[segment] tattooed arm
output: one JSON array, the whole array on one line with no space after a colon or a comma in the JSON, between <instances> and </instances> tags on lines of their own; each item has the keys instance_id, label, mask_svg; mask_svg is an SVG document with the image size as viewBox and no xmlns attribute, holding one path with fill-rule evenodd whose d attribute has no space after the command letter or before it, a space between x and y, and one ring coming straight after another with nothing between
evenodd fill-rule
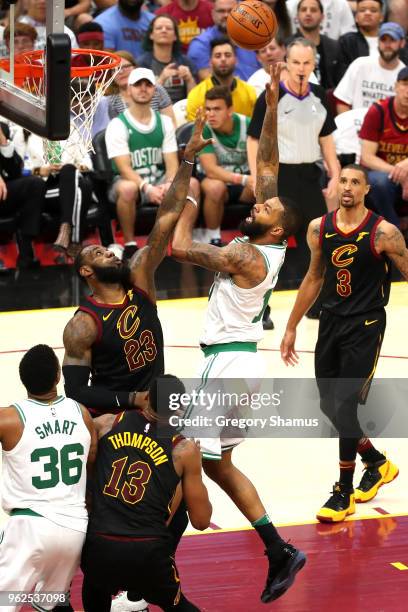
<instances>
[{"instance_id":1,"label":"tattooed arm","mask_svg":"<svg viewBox=\"0 0 408 612\"><path fill-rule=\"evenodd\" d=\"M256 185L255 190L256 202L264 202L266 200L277 196L277 188L279 161L279 156L277 134L277 108L279 96L279 80L281 68L280 64L275 64L270 67L271 82L266 84L266 111L264 119L257 153L256 172Z\"/></svg>"},{"instance_id":2,"label":"tattooed arm","mask_svg":"<svg viewBox=\"0 0 408 612\"><path fill-rule=\"evenodd\" d=\"M396 226L384 220L380 222L377 227L374 242L375 249L379 253L383 253L391 259L399 270L407 282L408 280L408 250L407 250L404 237Z\"/></svg>"},{"instance_id":3,"label":"tattooed arm","mask_svg":"<svg viewBox=\"0 0 408 612\"><path fill-rule=\"evenodd\" d=\"M193 166L190 162L194 162L195 155L213 140L203 140L202 133L205 121L204 113L200 109L197 113L194 130L185 150L184 160L181 164L173 181L158 211L154 226L149 236L146 247L137 252L131 261L132 283L145 291L154 302L156 298L154 275L156 270L166 254L168 243L172 233L183 210L186 202Z\"/></svg>"},{"instance_id":4,"label":"tattooed arm","mask_svg":"<svg viewBox=\"0 0 408 612\"><path fill-rule=\"evenodd\" d=\"M295 365L298 361L298 356L295 349L296 331L297 326L304 315L311 307L317 298L320 292L323 283L325 271L325 265L319 239L320 233L321 217L310 222L308 229L307 238L308 244L311 251L311 258L308 271L304 278L298 291L297 297L288 321L285 333L281 343L281 356L286 365Z\"/></svg>"},{"instance_id":5,"label":"tattooed arm","mask_svg":"<svg viewBox=\"0 0 408 612\"><path fill-rule=\"evenodd\" d=\"M222 272L230 274L234 276L234 282L239 286L243 288L252 288L264 280L267 272L264 259L260 252L253 246L247 243L232 243L227 246L222 248L207 244L194 242L187 238L177 243L173 243L172 254L176 259L189 262L194 264L216 272Z\"/></svg>"}]
</instances>

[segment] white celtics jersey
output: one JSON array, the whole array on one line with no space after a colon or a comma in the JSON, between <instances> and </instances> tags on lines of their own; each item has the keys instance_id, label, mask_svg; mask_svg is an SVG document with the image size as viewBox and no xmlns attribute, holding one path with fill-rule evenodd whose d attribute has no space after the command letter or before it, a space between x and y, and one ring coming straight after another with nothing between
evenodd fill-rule
<instances>
[{"instance_id":1,"label":"white celtics jersey","mask_svg":"<svg viewBox=\"0 0 408 612\"><path fill-rule=\"evenodd\" d=\"M221 344L233 342L257 342L263 338L262 316L278 277L279 272L285 257L286 243L273 245L253 245L263 256L266 264L267 274L263 281L255 287L249 289L238 287L233 281L231 275L224 273L216 273L213 284L210 291L204 332L200 340L202 344L207 345ZM248 242L248 237L234 239L233 243Z\"/></svg>"},{"instance_id":2,"label":"white celtics jersey","mask_svg":"<svg viewBox=\"0 0 408 612\"><path fill-rule=\"evenodd\" d=\"M60 395L54 402L49 404L29 399L14 404L24 426L22 437L12 451L2 451L2 507L8 513L17 510L27 510L41 515L58 525L85 532L88 518L85 503L86 473L86 464L90 446L90 434L84 422L81 410L77 402Z\"/></svg>"}]
</instances>

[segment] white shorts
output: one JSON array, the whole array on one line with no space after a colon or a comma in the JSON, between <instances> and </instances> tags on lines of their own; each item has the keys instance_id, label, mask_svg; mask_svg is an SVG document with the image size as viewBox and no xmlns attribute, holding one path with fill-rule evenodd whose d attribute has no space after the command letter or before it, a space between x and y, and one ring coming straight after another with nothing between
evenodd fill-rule
<instances>
[{"instance_id":1,"label":"white shorts","mask_svg":"<svg viewBox=\"0 0 408 612\"><path fill-rule=\"evenodd\" d=\"M0 538L0 591L49 592L60 592L67 593L72 579L79 566L82 548L86 534L81 532L57 525L43 517L19 515L10 517ZM31 604L37 611L50 610L58 605L58 601L50 602ZM1 612L16 612L22 608L23 604L0 606Z\"/></svg>"},{"instance_id":2,"label":"white shorts","mask_svg":"<svg viewBox=\"0 0 408 612\"><path fill-rule=\"evenodd\" d=\"M226 351L208 355L202 363L197 378L201 379L200 391L211 392L213 378L218 380L215 384L215 389L219 389L218 379L240 379L240 383L234 382L230 389L223 386L224 393L254 393L259 390L265 371L264 359L259 352L239 351ZM237 429L237 437L231 437L231 427L229 427L229 437L222 437L223 427L214 426L211 437L205 438L196 438L200 443L200 447L203 458L217 460L222 459L222 453L235 447L245 439L246 430ZM194 410L194 415L207 415L212 413L203 411ZM238 412L232 407L231 416L240 416L241 407Z\"/></svg>"}]
</instances>

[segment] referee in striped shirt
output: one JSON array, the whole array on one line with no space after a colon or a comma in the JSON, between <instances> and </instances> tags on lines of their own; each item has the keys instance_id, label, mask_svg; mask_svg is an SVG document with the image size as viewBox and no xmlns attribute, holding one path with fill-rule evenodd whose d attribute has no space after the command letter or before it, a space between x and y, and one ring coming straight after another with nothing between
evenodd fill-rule
<instances>
[{"instance_id":1,"label":"referee in striped shirt","mask_svg":"<svg viewBox=\"0 0 408 612\"><path fill-rule=\"evenodd\" d=\"M327 210L321 183L321 169L317 162L323 158L328 170L329 180L324 193L328 198L335 197L340 168L332 135L336 127L328 106L325 91L321 86L309 83L309 77L314 70L316 57L316 48L313 43L303 38L297 38L287 48L287 71L280 85L278 109L278 138L280 162L278 180L278 194L292 198L296 202L302 213L304 222L300 233L296 236L299 252L299 267L298 272L304 275L308 261L308 251L306 241L306 230L311 220L324 214ZM263 120L266 110L265 91L257 99L251 122L248 129L247 149L251 175L256 176L256 157Z\"/></svg>"}]
</instances>

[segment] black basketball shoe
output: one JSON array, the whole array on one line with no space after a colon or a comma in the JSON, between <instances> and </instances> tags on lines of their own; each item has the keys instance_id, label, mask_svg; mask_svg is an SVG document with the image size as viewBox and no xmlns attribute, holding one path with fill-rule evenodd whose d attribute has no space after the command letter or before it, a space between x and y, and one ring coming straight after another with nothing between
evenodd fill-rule
<instances>
[{"instance_id":1,"label":"black basketball shoe","mask_svg":"<svg viewBox=\"0 0 408 612\"><path fill-rule=\"evenodd\" d=\"M261 596L262 603L268 603L277 599L283 595L290 587L294 582L297 572L301 570L306 562L306 555L297 549L289 543L285 543L281 549L276 551L276 548L272 549L267 548L265 552L269 561L269 566L266 584Z\"/></svg>"}]
</instances>

